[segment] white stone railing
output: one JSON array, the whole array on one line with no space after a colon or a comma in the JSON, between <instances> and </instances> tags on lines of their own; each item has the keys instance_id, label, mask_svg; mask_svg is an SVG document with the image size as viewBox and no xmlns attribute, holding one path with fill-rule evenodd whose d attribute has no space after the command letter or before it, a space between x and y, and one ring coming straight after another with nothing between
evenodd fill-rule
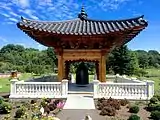
<instances>
[{"instance_id":1,"label":"white stone railing","mask_svg":"<svg viewBox=\"0 0 160 120\"><path fill-rule=\"evenodd\" d=\"M115 76L115 81L113 82L120 83L143 83L143 81L139 80L135 77L130 77L132 78L126 77L126 75L121 76L118 74L116 75Z\"/></svg>"},{"instance_id":2,"label":"white stone railing","mask_svg":"<svg viewBox=\"0 0 160 120\"><path fill-rule=\"evenodd\" d=\"M108 82L104 83L100 83L98 80L94 80L94 98L101 98L103 97L108 98L112 97L110 98L120 99L124 99L124 98L132 100L146 100L151 98L152 96L153 98L154 92L154 83L153 81L149 81L138 83L109 83L111 82L107 83Z\"/></svg>"},{"instance_id":3,"label":"white stone railing","mask_svg":"<svg viewBox=\"0 0 160 120\"><path fill-rule=\"evenodd\" d=\"M13 79L12 81L11 79L11 87L10 98L44 98L42 97L49 98L66 98L68 94L68 80L62 80L62 82L30 82L18 81L17 79Z\"/></svg>"}]
</instances>

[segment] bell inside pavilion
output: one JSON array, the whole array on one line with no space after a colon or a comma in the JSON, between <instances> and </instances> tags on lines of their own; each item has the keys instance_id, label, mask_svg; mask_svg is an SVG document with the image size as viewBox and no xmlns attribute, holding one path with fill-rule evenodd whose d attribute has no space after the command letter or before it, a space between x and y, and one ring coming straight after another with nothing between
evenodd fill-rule
<instances>
[{"instance_id":1,"label":"bell inside pavilion","mask_svg":"<svg viewBox=\"0 0 160 120\"><path fill-rule=\"evenodd\" d=\"M49 47L53 47L56 53L58 60L58 80L62 82L62 79L67 78L69 73L70 65L73 62L95 62L96 66L96 70L97 78L100 82L106 82L106 58L109 53L116 47L122 46L132 40L136 36L144 29L147 27L148 23L142 18L145 16L140 16L135 18L120 20L97 20L89 19L88 16L83 7L82 8L80 13L79 13L77 18L71 20L61 21L40 21L32 20L21 17L21 21L17 23L18 28L19 28L29 36L36 41L45 46ZM76 83L81 83L82 81L78 79ZM84 83L88 83L85 80ZM77 77L78 75L80 73L77 73Z\"/></svg>"}]
</instances>

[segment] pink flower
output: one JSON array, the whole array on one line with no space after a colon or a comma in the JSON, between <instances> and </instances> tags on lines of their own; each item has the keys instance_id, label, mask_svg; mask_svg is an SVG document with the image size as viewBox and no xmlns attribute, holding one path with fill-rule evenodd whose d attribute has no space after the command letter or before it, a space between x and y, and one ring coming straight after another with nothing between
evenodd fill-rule
<instances>
[{"instance_id":1,"label":"pink flower","mask_svg":"<svg viewBox=\"0 0 160 120\"><path fill-rule=\"evenodd\" d=\"M64 102L60 102L57 104L57 108L62 109L65 103Z\"/></svg>"}]
</instances>

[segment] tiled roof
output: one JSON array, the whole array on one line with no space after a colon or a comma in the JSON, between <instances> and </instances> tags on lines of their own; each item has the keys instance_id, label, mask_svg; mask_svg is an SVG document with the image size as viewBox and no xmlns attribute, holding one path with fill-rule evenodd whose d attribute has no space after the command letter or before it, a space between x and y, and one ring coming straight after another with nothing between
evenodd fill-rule
<instances>
[{"instance_id":1,"label":"tiled roof","mask_svg":"<svg viewBox=\"0 0 160 120\"><path fill-rule=\"evenodd\" d=\"M72 20L56 22L52 22L36 21L31 20L23 18L22 19L17 25L18 25L18 27L22 29L25 28L28 30L34 30L41 31L58 34L62 34L79 35L91 35L104 34L116 32L121 31L132 30L135 28L139 28L141 29L137 31L140 31L145 28L148 24L147 23L143 18L143 16L138 17L136 18L121 20L111 20L107 21L95 20L88 19L87 17L80 16L79 18Z\"/></svg>"}]
</instances>

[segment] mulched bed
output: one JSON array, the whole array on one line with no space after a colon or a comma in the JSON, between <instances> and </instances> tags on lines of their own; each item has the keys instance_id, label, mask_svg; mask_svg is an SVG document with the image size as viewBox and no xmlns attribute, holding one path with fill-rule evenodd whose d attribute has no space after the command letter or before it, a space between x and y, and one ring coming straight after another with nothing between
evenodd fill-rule
<instances>
[{"instance_id":1,"label":"mulched bed","mask_svg":"<svg viewBox=\"0 0 160 120\"><path fill-rule=\"evenodd\" d=\"M128 105L124 105L126 106L121 106L119 110L116 110L116 115L114 116L106 116L108 115L103 116L99 115L101 111L96 109L94 110L63 110L57 114L57 117L61 119L59 120L79 120L83 119L85 115L89 115L91 116L93 120L115 120L113 119L122 120L127 120L131 114L129 111ZM140 110L137 115L139 115L140 116L142 120L149 120L150 114L150 112L149 112L144 109L146 106L147 105L143 102L144 103L138 103L137 105L139 106ZM10 114L8 115L14 116L17 109L18 108L14 108L17 106L22 104L24 100L23 101L19 101L13 102L13 108L15 109L12 109ZM9 94L3 93L4 94L0 94L1 97L1 95L4 96L6 99L9 95ZM6 114L4 115L0 114L0 120L6 116ZM97 108L97 100L95 100L95 104ZM134 102L130 102L130 104L137 104ZM25 100L26 103L29 100ZM13 118L12 120L14 120ZM52 112L51 113L52 115Z\"/></svg>"},{"instance_id":2,"label":"mulched bed","mask_svg":"<svg viewBox=\"0 0 160 120\"><path fill-rule=\"evenodd\" d=\"M145 107L147 106L146 103L147 102L138 102L140 103L136 102L132 102L134 101L128 103L128 104L122 106L122 105L119 106L117 102L117 101L111 105L115 106L114 105L117 107L115 114L116 115L110 114L112 115L102 115L105 119L106 120L111 120L115 119L120 120L127 120L132 113L129 112L129 108L132 104L133 105L137 104L139 107L139 112L136 114L140 116L142 120L149 120L150 114L150 112L146 111ZM97 105L98 101L99 100L95 100L95 104L99 115L100 114L103 114L102 110L98 110L99 109L99 105ZM107 103L108 102L104 103L103 104L102 106L104 107L106 103L106 106L108 105L108 106L110 107L110 105L107 104L109 103L109 102ZM119 99L118 103L120 101Z\"/></svg>"}]
</instances>

